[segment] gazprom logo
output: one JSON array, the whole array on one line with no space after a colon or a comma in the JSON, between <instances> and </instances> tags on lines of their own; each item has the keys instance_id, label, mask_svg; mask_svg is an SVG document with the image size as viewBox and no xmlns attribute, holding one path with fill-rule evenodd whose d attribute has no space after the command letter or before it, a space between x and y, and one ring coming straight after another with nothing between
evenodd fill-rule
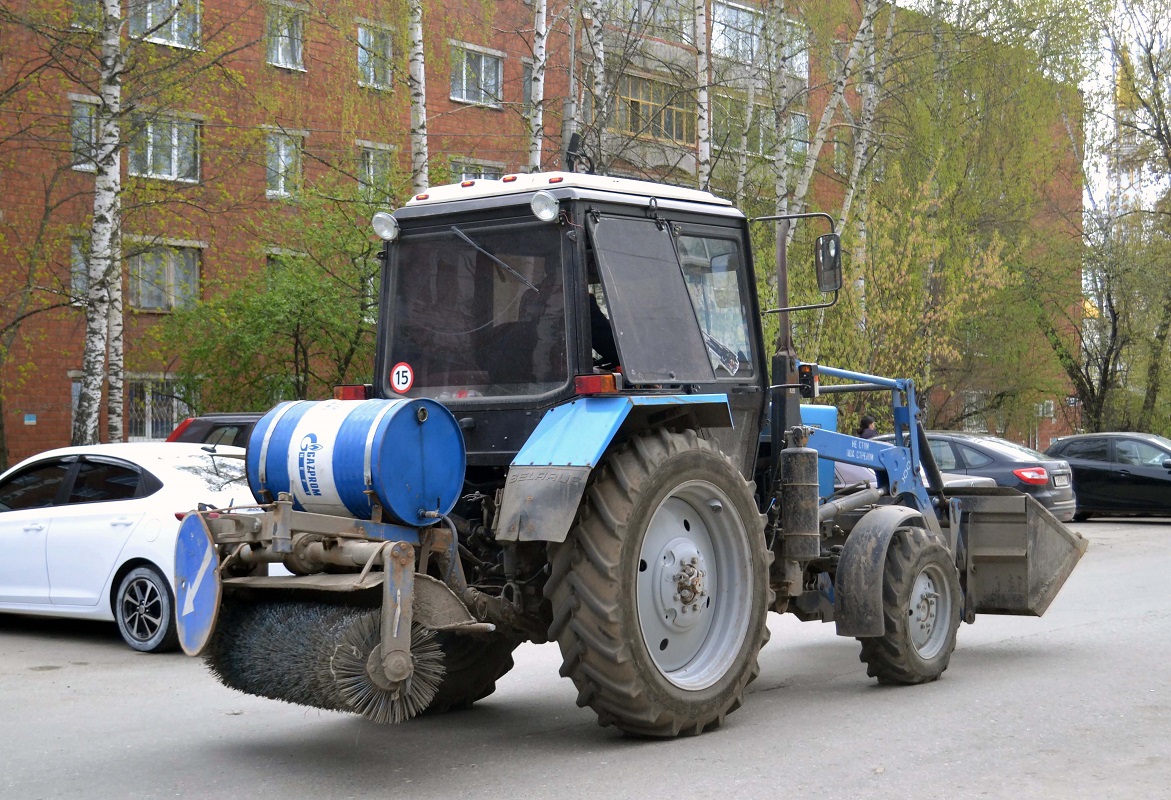
<instances>
[{"instance_id":1,"label":"gazprom logo","mask_svg":"<svg viewBox=\"0 0 1171 800\"><path fill-rule=\"evenodd\" d=\"M310 433L303 437L300 443L298 455L298 470L300 482L304 492L309 496L322 496L318 475L317 458L317 453L324 447L317 443L317 434Z\"/></svg>"}]
</instances>

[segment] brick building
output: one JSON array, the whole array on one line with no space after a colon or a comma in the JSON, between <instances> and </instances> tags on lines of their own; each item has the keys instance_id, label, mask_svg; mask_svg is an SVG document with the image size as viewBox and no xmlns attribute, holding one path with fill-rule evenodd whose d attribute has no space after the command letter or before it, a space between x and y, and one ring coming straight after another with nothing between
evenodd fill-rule
<instances>
[{"instance_id":1,"label":"brick building","mask_svg":"<svg viewBox=\"0 0 1171 800\"><path fill-rule=\"evenodd\" d=\"M274 231L301 218L299 196L307 185L366 187L391 205L409 195L411 102L407 86L407 0L334 0L312 4L289 0L135 0L129 7L123 38L128 66L123 88L123 208L122 245L126 340L126 439L163 438L184 414L168 369L153 348L152 333L171 310L251 282L263 282L266 269L289 253ZM600 172L696 185L706 168L711 189L746 205L769 204L783 181L791 190L845 51L840 41L816 50L798 9L777 17L765 0L707 0L707 62L697 61L695 6L693 0L550 0L541 167L562 168L563 132L576 129ZM16 0L12 14L29 16L39 27L0 16L0 294L8 306L0 318L0 435L11 461L69 441L83 350L85 269L94 184L95 39L92 22L99 0ZM423 4L430 182L491 177L528 169L536 1L450 0ZM837 132L827 141L808 198L812 207L831 208L841 201L852 142ZM698 142L703 92L712 147L706 156ZM859 8L844 2L839 36L848 38ZM790 174L777 178L777 152L785 152ZM846 103L856 110L860 96L851 89Z\"/></svg>"}]
</instances>

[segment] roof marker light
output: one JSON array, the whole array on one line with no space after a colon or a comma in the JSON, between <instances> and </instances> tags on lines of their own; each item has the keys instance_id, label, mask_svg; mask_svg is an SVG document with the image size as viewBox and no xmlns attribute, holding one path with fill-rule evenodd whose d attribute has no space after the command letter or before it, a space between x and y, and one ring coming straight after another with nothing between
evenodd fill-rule
<instances>
[{"instance_id":1,"label":"roof marker light","mask_svg":"<svg viewBox=\"0 0 1171 800\"><path fill-rule=\"evenodd\" d=\"M505 183L510 183L516 181L518 176L516 175L505 175L501 180Z\"/></svg>"},{"instance_id":2,"label":"roof marker light","mask_svg":"<svg viewBox=\"0 0 1171 800\"><path fill-rule=\"evenodd\" d=\"M551 184L555 184L563 182L564 177L560 176L552 177L547 181Z\"/></svg>"},{"instance_id":3,"label":"roof marker light","mask_svg":"<svg viewBox=\"0 0 1171 800\"><path fill-rule=\"evenodd\" d=\"M429 194L425 193L417 194L414 199L420 201L425 200L429 198Z\"/></svg>"},{"instance_id":4,"label":"roof marker light","mask_svg":"<svg viewBox=\"0 0 1171 800\"><path fill-rule=\"evenodd\" d=\"M475 180L465 180L460 183L460 187L470 187L475 185Z\"/></svg>"}]
</instances>

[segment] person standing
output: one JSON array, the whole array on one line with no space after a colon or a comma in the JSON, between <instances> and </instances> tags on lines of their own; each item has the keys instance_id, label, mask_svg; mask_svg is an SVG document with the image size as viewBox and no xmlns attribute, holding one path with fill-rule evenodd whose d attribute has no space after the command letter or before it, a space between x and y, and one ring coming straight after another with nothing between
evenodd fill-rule
<instances>
[{"instance_id":1,"label":"person standing","mask_svg":"<svg viewBox=\"0 0 1171 800\"><path fill-rule=\"evenodd\" d=\"M861 418L858 430L856 435L865 439L871 439L877 435L876 422L872 416L865 415Z\"/></svg>"}]
</instances>

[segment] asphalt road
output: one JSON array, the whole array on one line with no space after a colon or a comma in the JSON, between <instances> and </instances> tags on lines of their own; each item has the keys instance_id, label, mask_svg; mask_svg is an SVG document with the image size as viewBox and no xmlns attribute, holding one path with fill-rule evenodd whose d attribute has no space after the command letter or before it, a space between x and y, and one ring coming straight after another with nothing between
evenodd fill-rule
<instances>
[{"instance_id":1,"label":"asphalt road","mask_svg":"<svg viewBox=\"0 0 1171 800\"><path fill-rule=\"evenodd\" d=\"M1089 551L1044 619L983 617L961 629L958 648L942 680L920 687L882 688L866 678L855 641L836 637L832 627L771 615L772 640L762 652L762 671L741 708L720 731L673 741L642 741L597 726L591 711L576 708L573 685L556 674L561 660L555 645L524 646L496 694L469 710L384 729L352 716L306 709L242 695L217 685L196 658L136 655L121 643L112 626L0 616L0 798L338 798L691 798L1171 798L1171 521L1092 521L1076 525L1092 542Z\"/></svg>"}]
</instances>

